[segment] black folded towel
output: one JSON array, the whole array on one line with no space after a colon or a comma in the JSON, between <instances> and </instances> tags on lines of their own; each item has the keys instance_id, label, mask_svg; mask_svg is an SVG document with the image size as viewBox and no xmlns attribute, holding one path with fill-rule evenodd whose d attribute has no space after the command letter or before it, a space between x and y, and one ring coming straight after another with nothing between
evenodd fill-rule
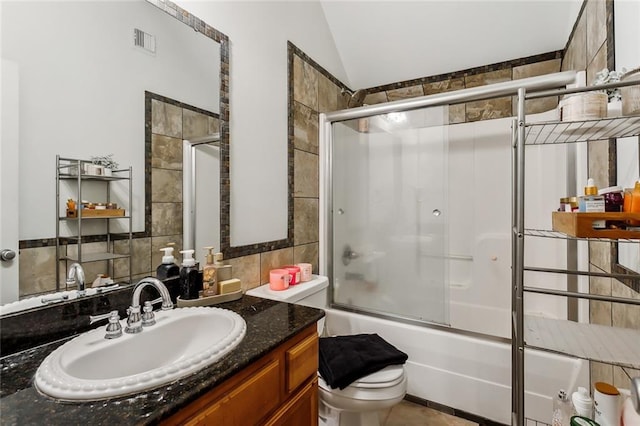
<instances>
[{"instance_id":1,"label":"black folded towel","mask_svg":"<svg viewBox=\"0 0 640 426\"><path fill-rule=\"evenodd\" d=\"M408 358L407 354L399 350L376 334L360 334L345 336L325 337L319 338L319 372L328 385L334 388L344 389L358 379L392 365L404 364Z\"/></svg>"}]
</instances>

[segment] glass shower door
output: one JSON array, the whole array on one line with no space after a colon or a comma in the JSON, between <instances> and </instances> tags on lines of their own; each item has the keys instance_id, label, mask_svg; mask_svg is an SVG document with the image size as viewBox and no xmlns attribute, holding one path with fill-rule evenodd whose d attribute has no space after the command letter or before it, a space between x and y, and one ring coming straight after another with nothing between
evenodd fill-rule
<instances>
[{"instance_id":1,"label":"glass shower door","mask_svg":"<svg viewBox=\"0 0 640 426\"><path fill-rule=\"evenodd\" d=\"M333 123L332 128L332 262L333 304L355 310L417 321L449 324L448 294L447 247L447 179L447 130L448 110L445 106L408 112L380 115L362 119Z\"/></svg>"}]
</instances>

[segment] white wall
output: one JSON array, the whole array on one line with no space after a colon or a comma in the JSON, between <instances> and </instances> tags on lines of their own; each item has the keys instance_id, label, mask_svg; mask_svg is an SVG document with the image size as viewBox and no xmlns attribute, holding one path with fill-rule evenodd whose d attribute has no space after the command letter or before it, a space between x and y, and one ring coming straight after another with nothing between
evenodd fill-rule
<instances>
[{"instance_id":1,"label":"white wall","mask_svg":"<svg viewBox=\"0 0 640 426\"><path fill-rule=\"evenodd\" d=\"M230 37L230 124L231 144L230 148L231 210L231 245L236 246L287 238L287 138L287 40L293 43L345 84L349 84L320 6L317 2L224 2L178 1L179 5Z\"/></svg>"}]
</instances>

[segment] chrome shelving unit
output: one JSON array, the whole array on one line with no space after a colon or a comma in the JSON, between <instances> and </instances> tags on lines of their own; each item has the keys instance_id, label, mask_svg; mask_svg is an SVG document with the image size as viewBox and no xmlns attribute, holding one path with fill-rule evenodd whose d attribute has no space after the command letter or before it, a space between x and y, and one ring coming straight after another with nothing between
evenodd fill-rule
<instances>
[{"instance_id":1,"label":"chrome shelving unit","mask_svg":"<svg viewBox=\"0 0 640 426\"><path fill-rule=\"evenodd\" d=\"M114 261L118 259L128 259L128 282L131 282L131 274L132 268L131 255L133 251L132 244L132 168L113 170L111 175L92 175L83 173L84 164L93 164L88 160L65 158L56 155L56 162L56 291L62 290L60 265L64 262L66 275L70 263L77 262L83 265L90 262L108 261L109 276L114 277ZM120 182L128 192L127 205L122 206L125 210L125 216L83 216L80 206L83 195L83 186L89 182L99 182L104 184L105 198L106 203L111 202L111 185ZM60 189L63 181L70 182L69 186L77 205L77 217L71 217L60 214L66 201L61 199ZM89 238L106 242L107 251L99 253L86 253L83 247ZM83 225L96 221L106 223L106 229L104 233L85 235L83 231ZM114 243L118 240L127 240L128 252L124 254L114 253ZM111 232L113 220L126 222L125 232ZM67 235L61 235L60 223L67 223L76 231ZM68 253L68 244L76 244L77 252L74 256Z\"/></svg>"},{"instance_id":2,"label":"chrome shelving unit","mask_svg":"<svg viewBox=\"0 0 640 426\"><path fill-rule=\"evenodd\" d=\"M513 229L512 244L513 248L512 289L512 426L523 426L528 424L525 415L525 372L524 357L527 347L629 368L640 369L640 330L636 330L563 320L557 320L524 315L524 293L534 293L567 298L584 299L640 305L640 300L560 290L547 289L540 286L525 286L525 271L570 275L581 275L633 279L640 279L640 276L602 273L564 269L529 267L524 264L524 248L526 238L561 238L570 241L622 241L640 243L636 239L578 238L551 230L527 229L524 222L525 200L525 154L527 145L543 145L579 143L622 137L640 136L640 116L625 116L595 120L546 122L542 123L526 123L525 100L543 97L542 93L528 95L522 87L518 92L518 114L515 124L512 161L513 173ZM546 95L559 95L597 90L593 87L585 88L548 91Z\"/></svg>"}]
</instances>

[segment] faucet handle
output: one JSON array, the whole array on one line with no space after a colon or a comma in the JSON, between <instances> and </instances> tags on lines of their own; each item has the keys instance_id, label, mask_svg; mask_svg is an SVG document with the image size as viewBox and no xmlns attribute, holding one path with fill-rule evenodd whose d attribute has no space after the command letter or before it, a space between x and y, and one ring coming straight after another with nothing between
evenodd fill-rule
<instances>
[{"instance_id":1,"label":"faucet handle","mask_svg":"<svg viewBox=\"0 0 640 426\"><path fill-rule=\"evenodd\" d=\"M127 321L127 325L125 329L125 332L133 334L138 333L142 331L142 320L140 312L140 308L139 304L134 306L130 306L127 310L128 316Z\"/></svg>"},{"instance_id":2,"label":"faucet handle","mask_svg":"<svg viewBox=\"0 0 640 426\"><path fill-rule=\"evenodd\" d=\"M146 301L143 308L142 321L142 326L150 326L155 324L156 323L152 303L151 301Z\"/></svg>"},{"instance_id":3,"label":"faucet handle","mask_svg":"<svg viewBox=\"0 0 640 426\"><path fill-rule=\"evenodd\" d=\"M122 328L120 323L120 319L117 309L108 313L99 315L91 316L89 318L91 324L99 320L108 319L108 324L106 330L105 339L111 339L119 337L122 335Z\"/></svg>"}]
</instances>

